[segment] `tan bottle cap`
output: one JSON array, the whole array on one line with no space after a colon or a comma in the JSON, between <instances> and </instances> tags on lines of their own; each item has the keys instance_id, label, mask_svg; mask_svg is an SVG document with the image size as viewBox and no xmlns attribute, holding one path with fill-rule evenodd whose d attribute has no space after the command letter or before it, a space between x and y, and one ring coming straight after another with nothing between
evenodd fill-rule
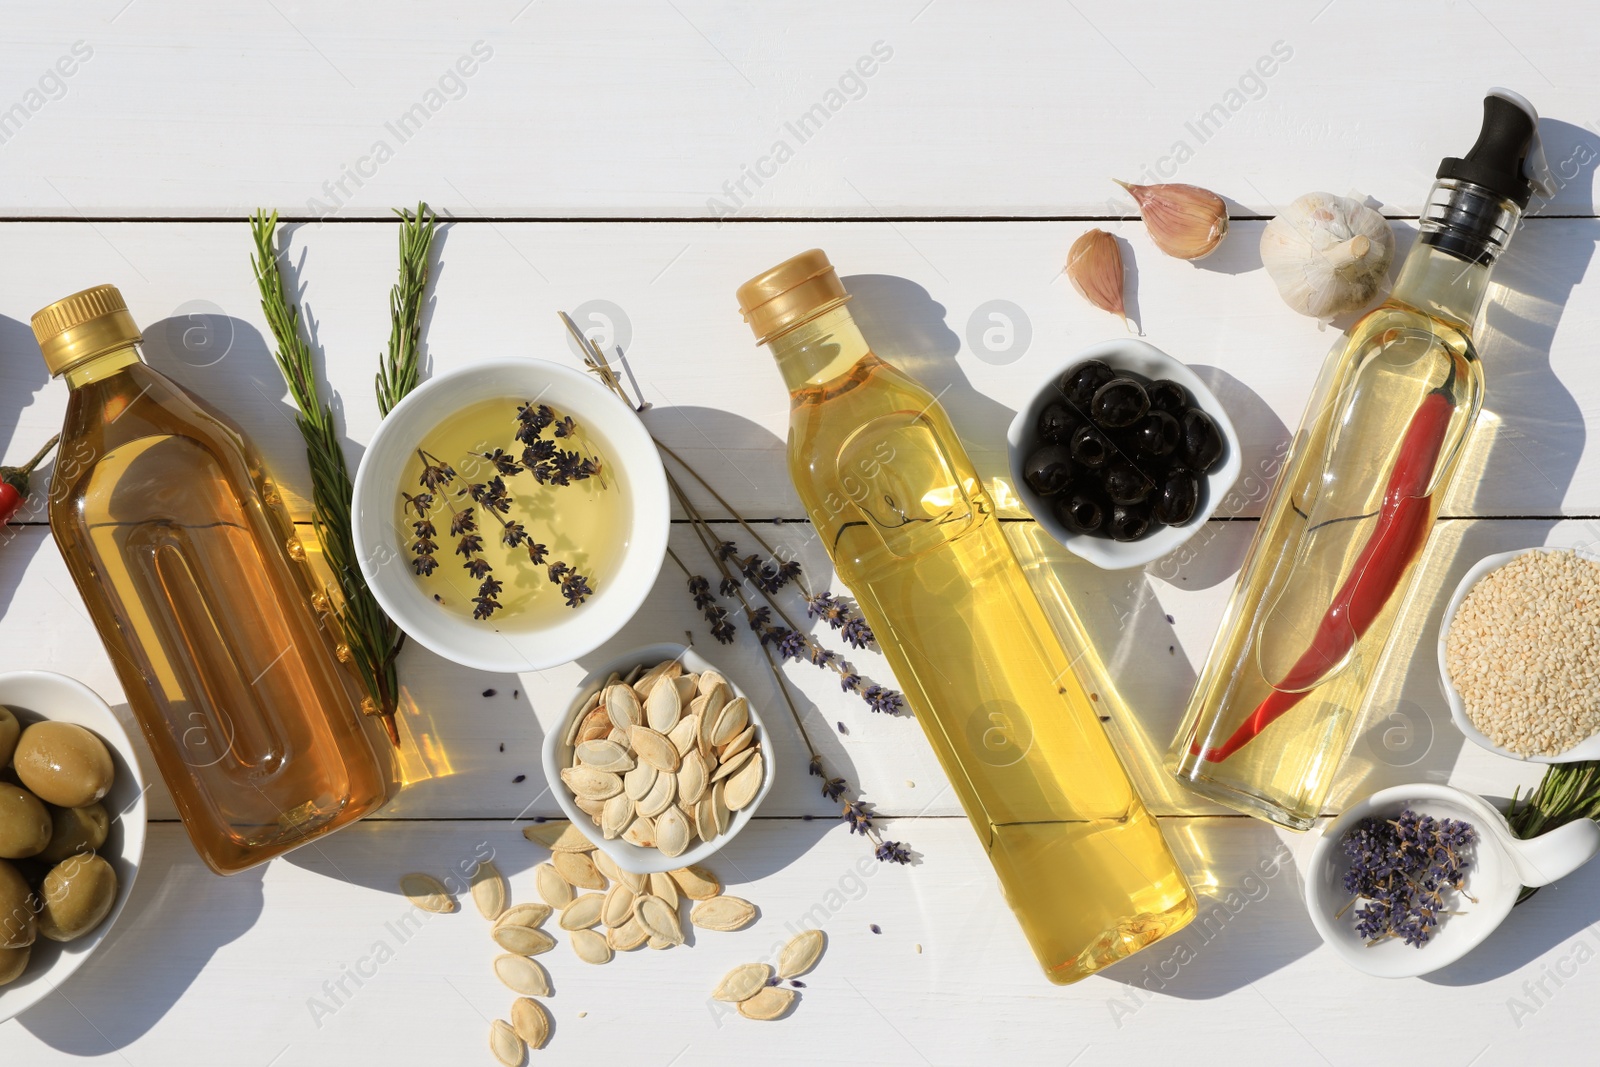
<instances>
[{"instance_id":1,"label":"tan bottle cap","mask_svg":"<svg viewBox=\"0 0 1600 1067\"><path fill-rule=\"evenodd\" d=\"M80 291L47 306L32 316L32 327L50 374L54 377L91 358L142 341L142 336L117 287L107 284Z\"/></svg>"},{"instance_id":2,"label":"tan bottle cap","mask_svg":"<svg viewBox=\"0 0 1600 1067\"><path fill-rule=\"evenodd\" d=\"M741 314L755 332L758 344L763 344L806 321L842 305L850 299L825 253L819 249L811 249L787 260L741 285L737 291Z\"/></svg>"}]
</instances>

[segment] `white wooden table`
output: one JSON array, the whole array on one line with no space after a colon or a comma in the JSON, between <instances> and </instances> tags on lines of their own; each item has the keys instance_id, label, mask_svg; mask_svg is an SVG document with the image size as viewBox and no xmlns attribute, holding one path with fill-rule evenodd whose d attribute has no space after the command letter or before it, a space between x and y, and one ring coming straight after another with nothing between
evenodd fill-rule
<instances>
[{"instance_id":1,"label":"white wooden table","mask_svg":"<svg viewBox=\"0 0 1600 1067\"><path fill-rule=\"evenodd\" d=\"M1134 312L1149 340L1201 369L1242 429L1249 466L1266 462L1296 420L1333 334L1281 305L1255 251L1263 220L1310 189L1370 194L1393 219L1404 249L1437 162L1470 146L1488 85L1515 87L1538 104L1561 192L1538 207L1500 267L1483 349L1490 408L1426 566L1432 594L1489 551L1600 536L1600 453L1586 444L1588 416L1600 408L1594 166L1600 155L1600 33L1581 5L1472 0L1399 6L1359 0L1208 5L992 4L907 0L878 4L464 0L449 5L90 0L6 12L0 108L0 438L13 464L59 427L66 389L47 378L26 322L35 309L85 285L115 281L146 330L148 359L243 423L286 484L304 493L308 475L253 289L245 215L263 205L294 219L290 246L355 462L378 419L371 388L394 268L392 208L425 199L448 216L427 340L435 371L506 352L573 361L554 311L568 309L624 346L654 405L647 421L824 581L830 575L781 466L786 396L735 310L735 285L807 246L829 251L879 352L921 375L941 396L984 473L1003 473L1003 427L1049 364L1122 328L1078 299L1058 272L1069 243L1090 224L1114 231L1131 251ZM1041 978L914 720L872 715L814 668L788 667L820 744L922 859L912 868L876 864L806 777L798 738L774 715L786 759L759 821L712 866L763 915L749 930L594 968L553 952L555 1034L537 1060L564 1063L1161 1063L1221 1055L1233 1062L1500 1064L1585 1054L1600 986L1600 865L1539 893L1477 954L1431 979L1386 983L1351 972L1322 947L1305 916L1295 865L1259 875L1280 841L1301 855L1308 841L1193 802L1156 768L1209 643L1263 492L1246 482L1184 566L1108 575L1043 552L1039 579L1074 596L1130 709L1111 724L1206 902L1204 918L1178 937L1195 958L1175 969L1166 945L1068 989ZM528 816L553 815L536 750L585 665L514 677L478 675L411 646L400 670L433 747L426 777L364 824L249 874L221 880L200 867L159 784L143 875L111 943L71 984L0 1030L0 1063L487 1064L487 1020L507 1011L480 918L438 916L402 944L388 930L408 908L395 883L409 869L445 871L488 843L523 900L543 854L518 833ZM1414 603L1333 807L1385 784L1436 779L1502 797L1537 774L1466 744L1448 723L1431 656L1438 596ZM0 666L65 671L128 710L45 525L18 525L0 550ZM792 1017L774 1025L719 1017L707 996L717 977L807 921L822 921L832 944ZM1158 255L1111 177L1204 184L1231 199L1233 234L1203 265ZM639 615L604 653L692 632L743 686L770 703L774 685L751 641L712 647L671 568ZM1015 305L1013 344L985 347L994 300ZM699 551L681 522L672 540L688 560ZM1046 543L1021 521L1009 528L1023 546Z\"/></svg>"}]
</instances>

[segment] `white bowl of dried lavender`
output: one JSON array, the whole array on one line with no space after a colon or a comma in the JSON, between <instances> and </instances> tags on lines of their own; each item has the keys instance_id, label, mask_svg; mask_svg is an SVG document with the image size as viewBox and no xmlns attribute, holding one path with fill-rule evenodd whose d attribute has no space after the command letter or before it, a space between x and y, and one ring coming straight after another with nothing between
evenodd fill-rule
<instances>
[{"instance_id":1,"label":"white bowl of dried lavender","mask_svg":"<svg viewBox=\"0 0 1600 1067\"><path fill-rule=\"evenodd\" d=\"M550 668L588 653L615 635L632 617L651 590L665 557L670 515L665 474L651 436L630 408L585 372L533 358L487 360L429 380L403 399L380 424L361 461L354 482L352 525L358 564L378 603L409 637L445 658L478 669L506 673Z\"/></svg>"},{"instance_id":2,"label":"white bowl of dried lavender","mask_svg":"<svg viewBox=\"0 0 1600 1067\"><path fill-rule=\"evenodd\" d=\"M1461 958L1488 938L1511 911L1523 888L1543 886L1572 872L1600 852L1600 826L1588 818L1578 819L1530 839L1517 838L1500 812L1481 797L1448 786L1422 783L1384 789L1351 806L1322 830L1305 873L1307 906L1312 922L1326 943L1352 967L1382 978L1412 977L1435 971Z\"/></svg>"}]
</instances>

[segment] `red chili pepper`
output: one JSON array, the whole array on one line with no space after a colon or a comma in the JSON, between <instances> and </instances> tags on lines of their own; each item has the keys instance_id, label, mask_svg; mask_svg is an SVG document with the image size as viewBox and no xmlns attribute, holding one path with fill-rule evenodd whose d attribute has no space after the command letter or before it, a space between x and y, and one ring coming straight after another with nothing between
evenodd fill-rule
<instances>
[{"instance_id":1,"label":"red chili pepper","mask_svg":"<svg viewBox=\"0 0 1600 1067\"><path fill-rule=\"evenodd\" d=\"M60 435L56 435L27 463L20 467L0 467L0 526L5 525L15 515L29 495L29 477L35 468L57 444Z\"/></svg>"},{"instance_id":2,"label":"red chili pepper","mask_svg":"<svg viewBox=\"0 0 1600 1067\"><path fill-rule=\"evenodd\" d=\"M1228 758L1303 699L1330 666L1342 660L1376 620L1425 543L1431 528L1430 498L1424 494L1432 477L1455 407L1448 393L1437 389L1426 396L1414 414L1400 446L1373 532L1327 611L1309 646L1285 677L1223 745L1206 751L1204 758L1214 763ZM1191 751L1200 753L1198 740Z\"/></svg>"}]
</instances>

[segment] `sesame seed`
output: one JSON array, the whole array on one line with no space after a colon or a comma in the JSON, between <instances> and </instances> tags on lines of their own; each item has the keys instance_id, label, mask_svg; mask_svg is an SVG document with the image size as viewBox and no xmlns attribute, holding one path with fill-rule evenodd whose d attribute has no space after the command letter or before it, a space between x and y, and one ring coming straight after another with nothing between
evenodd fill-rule
<instances>
[{"instance_id":1,"label":"sesame seed","mask_svg":"<svg viewBox=\"0 0 1600 1067\"><path fill-rule=\"evenodd\" d=\"M1600 731L1600 564L1570 551L1525 553L1481 578L1463 599L1446 635L1446 669L1473 725L1499 747L1521 755L1557 755Z\"/></svg>"}]
</instances>

